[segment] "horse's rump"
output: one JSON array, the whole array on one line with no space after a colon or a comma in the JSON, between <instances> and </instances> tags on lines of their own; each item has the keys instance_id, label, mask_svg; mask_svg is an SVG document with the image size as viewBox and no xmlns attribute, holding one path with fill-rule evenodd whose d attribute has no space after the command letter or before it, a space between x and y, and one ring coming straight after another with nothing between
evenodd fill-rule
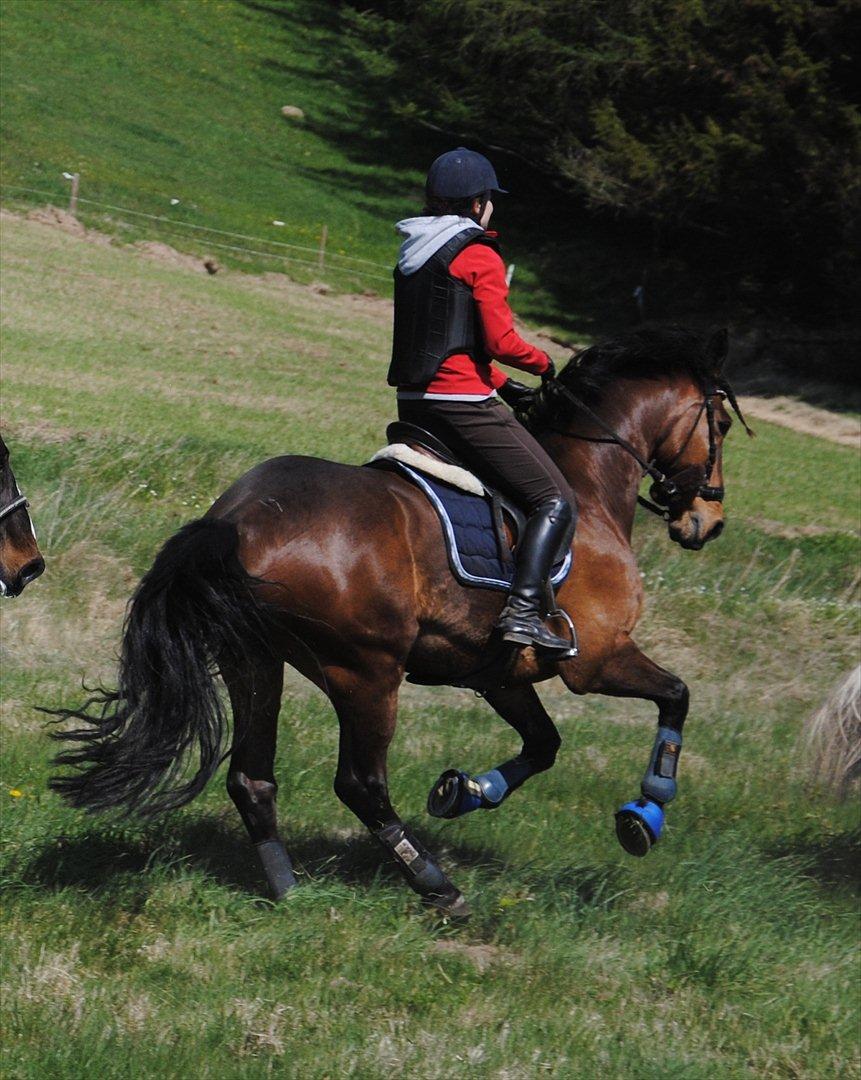
<instances>
[{"instance_id":1,"label":"horse's rump","mask_svg":"<svg viewBox=\"0 0 861 1080\"><path fill-rule=\"evenodd\" d=\"M268 460L249 471L221 496L208 513L236 524L240 536L239 557L249 574L270 584L261 587L266 599L282 610L293 632L308 646L325 653L337 643L383 649L411 668L430 663L436 671L445 663L454 671L469 671L482 649L503 600L498 592L460 586L451 574L439 520L425 495L404 478L386 470L370 469L302 456L286 456Z\"/></svg>"}]
</instances>

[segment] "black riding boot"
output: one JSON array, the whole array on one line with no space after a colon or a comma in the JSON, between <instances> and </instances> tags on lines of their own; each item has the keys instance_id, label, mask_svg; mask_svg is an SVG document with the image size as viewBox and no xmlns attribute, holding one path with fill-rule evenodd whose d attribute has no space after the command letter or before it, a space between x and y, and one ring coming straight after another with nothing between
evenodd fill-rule
<instances>
[{"instance_id":1,"label":"black riding boot","mask_svg":"<svg viewBox=\"0 0 861 1080\"><path fill-rule=\"evenodd\" d=\"M543 621L548 579L554 562L565 544L570 545L575 525L574 511L566 500L559 499L539 506L528 519L518 546L514 579L508 598L497 625L504 641L533 646L539 651L557 654L571 654L571 642L552 633Z\"/></svg>"}]
</instances>

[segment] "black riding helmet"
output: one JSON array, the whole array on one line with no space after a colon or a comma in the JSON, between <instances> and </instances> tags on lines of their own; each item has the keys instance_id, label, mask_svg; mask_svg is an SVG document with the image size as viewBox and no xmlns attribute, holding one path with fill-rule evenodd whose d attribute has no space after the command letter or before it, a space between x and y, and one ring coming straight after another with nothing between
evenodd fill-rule
<instances>
[{"instance_id":1,"label":"black riding helmet","mask_svg":"<svg viewBox=\"0 0 861 1080\"><path fill-rule=\"evenodd\" d=\"M506 189L501 188L493 166L489 160L481 154L463 147L458 147L439 156L431 165L426 180L426 197L450 200L458 200L476 197L487 197L494 192L507 194Z\"/></svg>"}]
</instances>

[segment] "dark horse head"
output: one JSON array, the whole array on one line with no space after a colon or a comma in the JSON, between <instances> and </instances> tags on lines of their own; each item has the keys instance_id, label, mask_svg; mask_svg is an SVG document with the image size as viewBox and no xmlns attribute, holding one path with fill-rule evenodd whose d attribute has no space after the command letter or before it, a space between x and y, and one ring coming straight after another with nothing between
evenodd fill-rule
<instances>
[{"instance_id":1,"label":"dark horse head","mask_svg":"<svg viewBox=\"0 0 861 1080\"><path fill-rule=\"evenodd\" d=\"M9 462L9 451L4 441L0 437L0 596L18 596L28 584L42 574L45 568L45 562L38 547L32 523L27 509L28 505L26 498L20 492Z\"/></svg>"},{"instance_id":2,"label":"dark horse head","mask_svg":"<svg viewBox=\"0 0 861 1080\"><path fill-rule=\"evenodd\" d=\"M521 419L536 433L547 428L585 439L581 429L594 430L594 423L611 417L614 427L603 426L603 432L613 432L608 441L598 433L598 441L618 442L652 479L649 499L639 501L666 519L670 538L688 550L698 550L722 533L724 521L723 441L733 421L726 407L727 401L750 435L733 391L722 372L727 352L727 333L721 329L705 339L685 328L642 329L590 348L576 356L552 382L546 384Z\"/></svg>"}]
</instances>

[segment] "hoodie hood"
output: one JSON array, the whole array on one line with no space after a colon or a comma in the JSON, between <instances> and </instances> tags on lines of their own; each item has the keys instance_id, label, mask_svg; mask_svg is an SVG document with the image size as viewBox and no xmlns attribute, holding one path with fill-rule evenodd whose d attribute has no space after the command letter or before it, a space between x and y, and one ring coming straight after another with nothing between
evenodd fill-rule
<instances>
[{"instance_id":1,"label":"hoodie hood","mask_svg":"<svg viewBox=\"0 0 861 1080\"><path fill-rule=\"evenodd\" d=\"M470 230L480 233L485 231L471 218L454 215L443 215L441 216L418 216L401 220L395 226L397 233L404 238L399 252L398 267L405 276L415 273L442 247L458 234Z\"/></svg>"}]
</instances>

